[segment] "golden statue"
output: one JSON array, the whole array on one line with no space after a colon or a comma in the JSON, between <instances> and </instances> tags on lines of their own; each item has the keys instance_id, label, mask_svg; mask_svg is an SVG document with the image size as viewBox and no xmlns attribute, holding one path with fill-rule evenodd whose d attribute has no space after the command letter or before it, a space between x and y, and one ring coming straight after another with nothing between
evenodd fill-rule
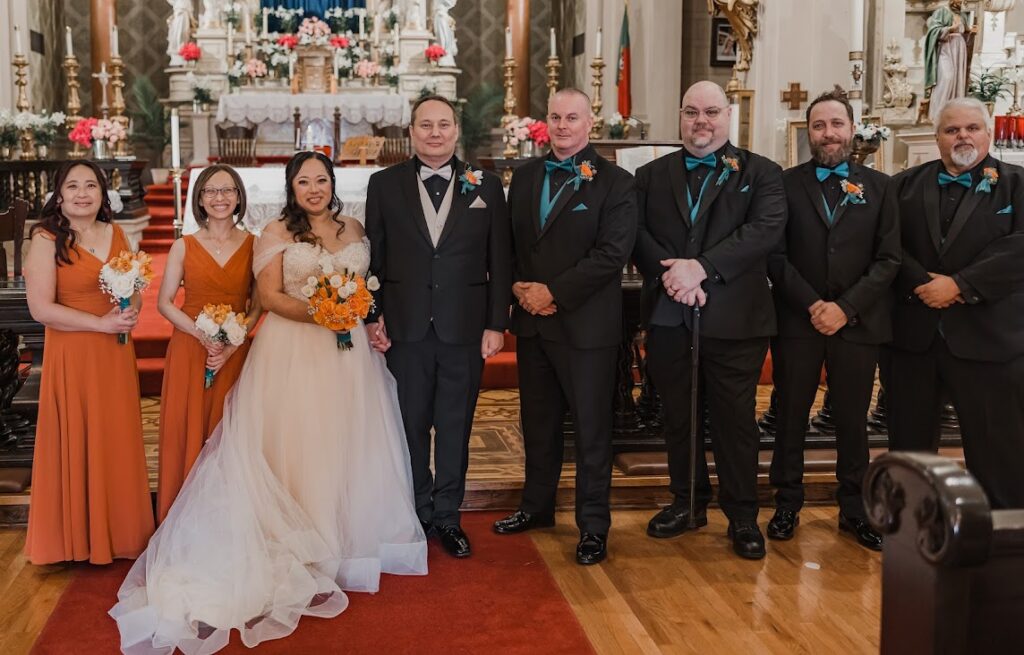
<instances>
[{"instance_id":1,"label":"golden statue","mask_svg":"<svg viewBox=\"0 0 1024 655\"><path fill-rule=\"evenodd\" d=\"M731 26L737 41L737 61L734 67L735 71L744 72L749 70L752 57L753 40L758 32L757 10L760 0L707 0L709 14L713 15L718 14L725 16Z\"/></svg>"}]
</instances>

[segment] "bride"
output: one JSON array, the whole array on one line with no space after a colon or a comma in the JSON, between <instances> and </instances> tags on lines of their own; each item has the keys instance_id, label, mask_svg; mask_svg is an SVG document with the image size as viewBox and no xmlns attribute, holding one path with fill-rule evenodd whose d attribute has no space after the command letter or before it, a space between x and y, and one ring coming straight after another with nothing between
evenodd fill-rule
<instances>
[{"instance_id":1,"label":"bride","mask_svg":"<svg viewBox=\"0 0 1024 655\"><path fill-rule=\"evenodd\" d=\"M166 518L128 574L110 613L117 621L124 653L170 653L177 647L188 655L213 653L227 645L231 629L239 629L246 647L291 634L302 616L334 617L348 607L345 591L377 592L380 574L425 575L428 569L425 536L415 513L409 463L394 383L382 356L370 349L365 330L352 330L352 350L338 349L335 334L313 323L301 290L309 276L320 274L320 260L327 257L335 269L367 273L370 246L358 221L341 216L331 161L320 153L304 152L293 157L286 169L287 200L282 219L269 225L255 244L253 266L263 307L268 310L237 383L226 399L223 421L210 438Z\"/></svg>"}]
</instances>

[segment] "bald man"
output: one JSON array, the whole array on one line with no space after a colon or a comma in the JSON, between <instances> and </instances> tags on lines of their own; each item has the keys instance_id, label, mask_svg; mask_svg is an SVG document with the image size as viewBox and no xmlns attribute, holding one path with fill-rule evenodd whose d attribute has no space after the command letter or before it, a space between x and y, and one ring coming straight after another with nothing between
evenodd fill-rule
<instances>
[{"instance_id":1,"label":"bald man","mask_svg":"<svg viewBox=\"0 0 1024 655\"><path fill-rule=\"evenodd\" d=\"M638 235L634 256L644 278L642 299L648 323L647 366L653 384L662 397L673 502L650 520L648 535L663 538L681 535L689 526L689 459L693 305L700 305L700 357L701 391L710 414L711 434L719 483L719 502L729 520L729 534L736 555L756 560L765 556L764 538L757 525L757 477L759 434L755 421L755 392L770 338L776 333L776 319L767 273L768 256L782 238L787 217L781 168L769 160L728 143L730 108L723 89L706 80L689 87L684 96L679 120L684 149L655 160L637 171L636 181L639 211ZM712 493L700 434L694 520L698 527L707 524L706 509Z\"/></svg>"},{"instance_id":2,"label":"bald man","mask_svg":"<svg viewBox=\"0 0 1024 655\"><path fill-rule=\"evenodd\" d=\"M903 450L935 450L939 444L940 389L945 387L958 415L967 467L982 485L993 508L1024 508L1024 169L990 157L991 130L987 108L974 98L959 98L946 103L939 114L935 133L941 159L905 171L892 179L894 206L901 224L902 262L895 284L897 297L893 314L893 338L887 392L890 447Z\"/></svg>"}]
</instances>

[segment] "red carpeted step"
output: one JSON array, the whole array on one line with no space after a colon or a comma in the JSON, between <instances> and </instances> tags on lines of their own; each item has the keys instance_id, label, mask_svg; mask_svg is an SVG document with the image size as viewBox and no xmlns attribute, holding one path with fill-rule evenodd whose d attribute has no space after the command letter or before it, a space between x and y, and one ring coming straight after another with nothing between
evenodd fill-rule
<instances>
[{"instance_id":1,"label":"red carpeted step","mask_svg":"<svg viewBox=\"0 0 1024 655\"><path fill-rule=\"evenodd\" d=\"M145 358L137 359L138 372L140 387L140 392L142 396L157 396L161 395L164 364L164 360L161 356L160 358Z\"/></svg>"},{"instance_id":2,"label":"red carpeted step","mask_svg":"<svg viewBox=\"0 0 1024 655\"><path fill-rule=\"evenodd\" d=\"M163 223L155 225L151 223L148 227L143 230L143 240L173 239L175 229L173 224L165 224Z\"/></svg>"},{"instance_id":3,"label":"red carpeted step","mask_svg":"<svg viewBox=\"0 0 1024 655\"><path fill-rule=\"evenodd\" d=\"M142 240L140 248L149 254L166 254L170 249L173 243L173 239L162 239L158 240Z\"/></svg>"}]
</instances>

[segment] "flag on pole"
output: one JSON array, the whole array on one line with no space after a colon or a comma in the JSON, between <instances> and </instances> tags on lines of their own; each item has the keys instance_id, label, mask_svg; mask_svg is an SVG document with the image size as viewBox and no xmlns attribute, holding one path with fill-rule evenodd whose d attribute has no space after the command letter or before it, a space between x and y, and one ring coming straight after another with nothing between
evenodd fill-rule
<instances>
[{"instance_id":1,"label":"flag on pole","mask_svg":"<svg viewBox=\"0 0 1024 655\"><path fill-rule=\"evenodd\" d=\"M618 105L618 113L627 119L631 114L631 92L630 83L631 75L630 44L628 18L628 1L624 9L620 37L617 77Z\"/></svg>"}]
</instances>

